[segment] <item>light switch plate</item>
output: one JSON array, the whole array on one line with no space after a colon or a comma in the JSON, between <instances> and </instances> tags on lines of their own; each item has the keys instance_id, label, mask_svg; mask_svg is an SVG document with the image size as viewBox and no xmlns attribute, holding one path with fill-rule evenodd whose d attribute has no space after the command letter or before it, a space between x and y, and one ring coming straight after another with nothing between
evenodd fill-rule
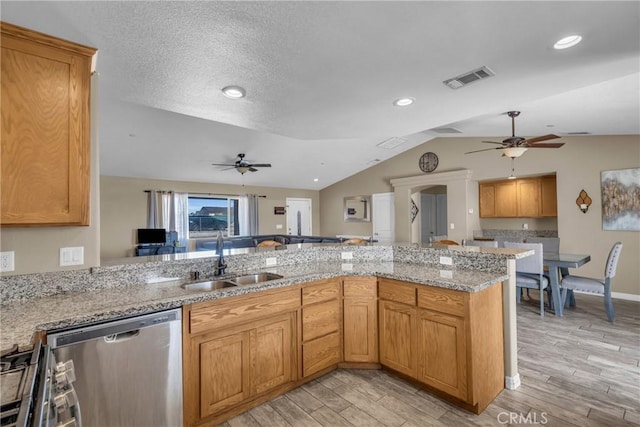
<instances>
[{"instance_id":1,"label":"light switch plate","mask_svg":"<svg viewBox=\"0 0 640 427\"><path fill-rule=\"evenodd\" d=\"M270 258L266 258L266 266L273 266L277 265L277 258L273 257L268 257Z\"/></svg>"},{"instance_id":2,"label":"light switch plate","mask_svg":"<svg viewBox=\"0 0 640 427\"><path fill-rule=\"evenodd\" d=\"M84 247L67 247L65 248L60 248L60 258L59 265L62 266L84 265Z\"/></svg>"}]
</instances>

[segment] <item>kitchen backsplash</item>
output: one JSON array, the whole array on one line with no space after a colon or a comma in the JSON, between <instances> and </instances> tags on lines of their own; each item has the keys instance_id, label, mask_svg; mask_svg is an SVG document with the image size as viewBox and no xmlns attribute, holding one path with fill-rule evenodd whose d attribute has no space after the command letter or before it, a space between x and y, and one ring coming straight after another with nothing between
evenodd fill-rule
<instances>
[{"instance_id":1,"label":"kitchen backsplash","mask_svg":"<svg viewBox=\"0 0 640 427\"><path fill-rule=\"evenodd\" d=\"M500 237L513 237L525 239L527 237L558 237L558 230L526 230L504 229L483 229L481 230L474 230L473 233L474 238L481 237L491 238Z\"/></svg>"}]
</instances>

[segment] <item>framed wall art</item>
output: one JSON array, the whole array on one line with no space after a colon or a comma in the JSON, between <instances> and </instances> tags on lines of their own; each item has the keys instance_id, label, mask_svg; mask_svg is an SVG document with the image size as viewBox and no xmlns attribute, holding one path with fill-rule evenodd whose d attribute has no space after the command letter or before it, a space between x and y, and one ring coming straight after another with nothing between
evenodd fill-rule
<instances>
[{"instance_id":1,"label":"framed wall art","mask_svg":"<svg viewBox=\"0 0 640 427\"><path fill-rule=\"evenodd\" d=\"M620 170L604 171L601 172L602 207L602 222L604 230L640 231L640 168L633 168Z\"/></svg>"}]
</instances>

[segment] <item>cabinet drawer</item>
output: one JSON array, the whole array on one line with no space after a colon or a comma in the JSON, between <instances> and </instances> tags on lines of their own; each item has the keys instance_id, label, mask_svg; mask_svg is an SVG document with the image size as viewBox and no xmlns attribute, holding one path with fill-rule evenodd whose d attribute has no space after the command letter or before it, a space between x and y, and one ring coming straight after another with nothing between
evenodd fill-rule
<instances>
[{"instance_id":1,"label":"cabinet drawer","mask_svg":"<svg viewBox=\"0 0 640 427\"><path fill-rule=\"evenodd\" d=\"M377 297L377 279L374 277L351 277L349 278L345 278L343 282L343 293L344 297Z\"/></svg>"},{"instance_id":2,"label":"cabinet drawer","mask_svg":"<svg viewBox=\"0 0 640 427\"><path fill-rule=\"evenodd\" d=\"M460 316L465 316L465 292L463 292L427 286L418 288L418 305L419 307Z\"/></svg>"},{"instance_id":3,"label":"cabinet drawer","mask_svg":"<svg viewBox=\"0 0 640 427\"><path fill-rule=\"evenodd\" d=\"M340 335L338 331L329 335L317 339L307 343L303 344L303 376L305 377L326 368L341 362L341 356Z\"/></svg>"},{"instance_id":4,"label":"cabinet drawer","mask_svg":"<svg viewBox=\"0 0 640 427\"><path fill-rule=\"evenodd\" d=\"M336 280L332 279L332 280L321 281L314 284L304 286L302 290L302 301L303 305L311 304L323 301L338 298L340 291L340 283Z\"/></svg>"},{"instance_id":5,"label":"cabinet drawer","mask_svg":"<svg viewBox=\"0 0 640 427\"><path fill-rule=\"evenodd\" d=\"M401 282L387 279L382 279L379 284L378 291L379 298L382 299L398 302L410 305L416 305L416 290L414 286L407 285Z\"/></svg>"},{"instance_id":6,"label":"cabinet drawer","mask_svg":"<svg viewBox=\"0 0 640 427\"><path fill-rule=\"evenodd\" d=\"M190 333L194 334L250 321L277 313L297 310L300 305L300 288L276 292L270 292L266 295L247 296L231 301L222 300L195 306L191 311L190 326Z\"/></svg>"},{"instance_id":7,"label":"cabinet drawer","mask_svg":"<svg viewBox=\"0 0 640 427\"><path fill-rule=\"evenodd\" d=\"M303 339L305 342L332 332L338 331L340 327L340 306L338 298L333 300L302 308Z\"/></svg>"}]
</instances>

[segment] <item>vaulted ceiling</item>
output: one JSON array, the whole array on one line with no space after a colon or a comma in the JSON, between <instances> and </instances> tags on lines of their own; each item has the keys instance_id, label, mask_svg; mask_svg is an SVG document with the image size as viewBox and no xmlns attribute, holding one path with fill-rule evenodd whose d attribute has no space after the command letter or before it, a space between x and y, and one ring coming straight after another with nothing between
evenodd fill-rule
<instances>
[{"instance_id":1,"label":"vaulted ceiling","mask_svg":"<svg viewBox=\"0 0 640 427\"><path fill-rule=\"evenodd\" d=\"M598 135L640 134L640 3L607 1L387 2L124 2L19 2L1 1L1 20L98 48L98 125L101 174L192 181L320 189L370 166L374 159L384 160L440 135L504 138L512 131L505 111L521 110L516 129L521 136L583 132ZM243 176L210 164L234 162L241 151L250 161L273 164L272 168ZM451 89L442 82L485 65L496 75L457 89ZM583 36L581 44L567 50L553 50L554 41L573 33ZM221 88L236 84L246 89L246 97L235 101L222 95ZM379 148L377 144L395 136L406 142L393 149ZM416 99L409 107L395 107L393 101L404 96ZM456 128L460 133L444 135L433 129Z\"/></svg>"}]
</instances>

